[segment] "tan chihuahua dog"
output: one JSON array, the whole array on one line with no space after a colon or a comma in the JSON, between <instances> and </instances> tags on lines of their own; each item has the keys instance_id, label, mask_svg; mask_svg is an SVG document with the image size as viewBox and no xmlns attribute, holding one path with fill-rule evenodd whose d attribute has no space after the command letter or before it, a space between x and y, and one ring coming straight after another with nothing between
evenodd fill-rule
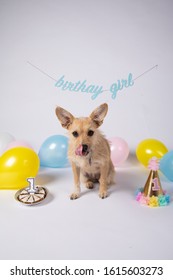
<instances>
[{"instance_id":1,"label":"tan chihuahua dog","mask_svg":"<svg viewBox=\"0 0 173 280\"><path fill-rule=\"evenodd\" d=\"M106 103L101 105L92 112L89 117L81 118L76 118L70 113L64 109L60 107L56 107L56 114L62 126L68 130L69 134L69 140L68 157L71 163L74 177L75 190L71 195L71 199L77 199L80 194L80 178L84 182L87 188L92 189L96 181L100 183L99 191L99 195L102 199L107 197L107 185L113 182L114 175L115 171L110 156L110 147L108 142L98 129L98 128L103 122L108 110L108 106Z\"/></svg>"}]
</instances>

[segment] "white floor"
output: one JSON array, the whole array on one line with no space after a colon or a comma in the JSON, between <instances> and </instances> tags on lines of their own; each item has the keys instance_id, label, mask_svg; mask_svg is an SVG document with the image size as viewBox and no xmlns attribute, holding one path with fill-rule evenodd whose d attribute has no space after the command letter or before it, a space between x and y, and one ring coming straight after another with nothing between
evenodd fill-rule
<instances>
[{"instance_id":1,"label":"white floor","mask_svg":"<svg viewBox=\"0 0 173 280\"><path fill-rule=\"evenodd\" d=\"M82 187L82 194L79 200L71 201L68 196L72 190L73 182L71 169L41 169L36 183L47 187L49 193L46 201L39 205L31 207L24 206L18 203L14 198L15 191L0 191L0 259L112 259L173 259L173 201L169 206L157 208L151 208L139 205L135 200L134 196L135 190L139 187L143 187L148 175L148 170L139 165L133 158L120 168L117 168L116 185L111 186L109 190L109 197L102 201L98 196L98 186L93 190L88 190ZM160 174L163 189L165 189L173 198L173 183L169 182Z\"/></svg>"}]
</instances>

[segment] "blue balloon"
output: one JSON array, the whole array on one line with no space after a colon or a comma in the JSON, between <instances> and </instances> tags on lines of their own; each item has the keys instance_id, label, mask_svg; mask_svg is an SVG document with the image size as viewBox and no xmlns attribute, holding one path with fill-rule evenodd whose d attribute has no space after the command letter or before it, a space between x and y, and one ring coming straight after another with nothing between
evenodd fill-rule
<instances>
[{"instance_id":1,"label":"blue balloon","mask_svg":"<svg viewBox=\"0 0 173 280\"><path fill-rule=\"evenodd\" d=\"M161 158L160 163L160 169L161 171L167 178L168 179L171 181L173 181L173 151L170 151L167 153Z\"/></svg>"},{"instance_id":2,"label":"blue balloon","mask_svg":"<svg viewBox=\"0 0 173 280\"><path fill-rule=\"evenodd\" d=\"M69 164L67 156L68 144L68 138L62 135L55 135L51 136L44 141L40 148L38 155L40 159L40 165L46 167L56 168L60 168L68 166Z\"/></svg>"}]
</instances>

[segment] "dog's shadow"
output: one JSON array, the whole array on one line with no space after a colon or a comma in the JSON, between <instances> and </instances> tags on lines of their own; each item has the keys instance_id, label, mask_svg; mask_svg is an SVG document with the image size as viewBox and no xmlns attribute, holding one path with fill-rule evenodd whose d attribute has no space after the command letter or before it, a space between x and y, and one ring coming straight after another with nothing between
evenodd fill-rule
<instances>
[{"instance_id":1,"label":"dog's shadow","mask_svg":"<svg viewBox=\"0 0 173 280\"><path fill-rule=\"evenodd\" d=\"M132 194L133 196L137 189L138 189L144 186L146 175L147 177L148 172L147 168L143 167L139 162L136 157L136 156L135 152L132 152L129 156L127 161L121 166L116 167L115 184L111 185L110 188L109 192L110 194L116 192L128 192Z\"/></svg>"}]
</instances>

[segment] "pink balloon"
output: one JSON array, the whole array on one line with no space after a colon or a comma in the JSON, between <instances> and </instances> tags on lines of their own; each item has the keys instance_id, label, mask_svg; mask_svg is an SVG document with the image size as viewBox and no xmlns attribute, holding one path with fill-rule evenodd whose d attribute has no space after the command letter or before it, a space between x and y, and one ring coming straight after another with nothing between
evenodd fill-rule
<instances>
[{"instance_id":1,"label":"pink balloon","mask_svg":"<svg viewBox=\"0 0 173 280\"><path fill-rule=\"evenodd\" d=\"M115 166L117 166L123 163L127 158L129 154L129 149L128 145L126 141L119 137L113 137L109 139L108 140L110 144L111 152L111 158L114 165Z\"/></svg>"},{"instance_id":2,"label":"pink balloon","mask_svg":"<svg viewBox=\"0 0 173 280\"><path fill-rule=\"evenodd\" d=\"M17 147L25 147L29 148L33 150L32 146L28 143L24 141L20 141L16 140L17 141L13 141L9 143L6 147L5 151L6 151L12 148Z\"/></svg>"}]
</instances>

